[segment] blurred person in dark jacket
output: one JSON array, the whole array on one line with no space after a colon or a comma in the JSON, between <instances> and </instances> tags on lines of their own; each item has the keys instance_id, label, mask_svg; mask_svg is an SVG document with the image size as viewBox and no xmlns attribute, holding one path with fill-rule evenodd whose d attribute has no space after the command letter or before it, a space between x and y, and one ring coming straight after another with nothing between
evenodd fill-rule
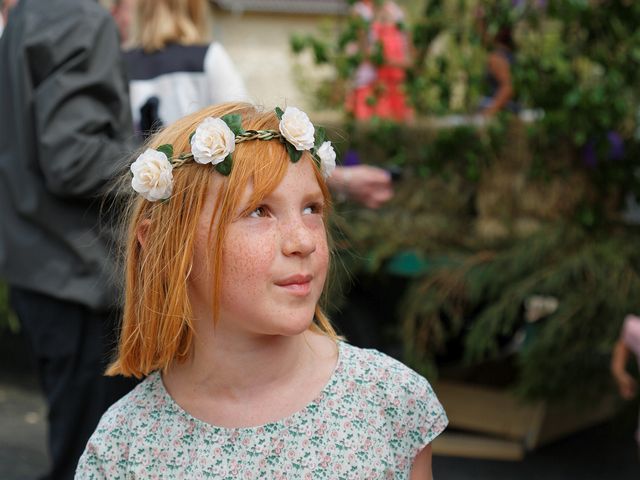
<instances>
[{"instance_id":1,"label":"blurred person in dark jacket","mask_svg":"<svg viewBox=\"0 0 640 480\"><path fill-rule=\"evenodd\" d=\"M48 406L49 440L52 468L48 478L59 479L73 478L77 460L103 412L133 386L129 381L102 376L110 351L115 344L114 330L118 316L118 295L114 280L112 231L101 226L102 196L111 180L123 167L132 127L126 79L120 53L117 28L109 14L96 0L21 0L14 8L0 42L0 133L0 277L10 285L10 299L32 351Z\"/></svg>"}]
</instances>

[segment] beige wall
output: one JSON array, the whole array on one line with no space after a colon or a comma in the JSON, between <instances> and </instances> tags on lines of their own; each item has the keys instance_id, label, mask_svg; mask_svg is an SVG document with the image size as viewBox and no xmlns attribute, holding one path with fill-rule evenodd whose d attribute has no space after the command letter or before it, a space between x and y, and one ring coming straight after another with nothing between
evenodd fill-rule
<instances>
[{"instance_id":1,"label":"beige wall","mask_svg":"<svg viewBox=\"0 0 640 480\"><path fill-rule=\"evenodd\" d=\"M313 99L303 93L297 84L294 72L296 63L305 62L305 77L318 77L328 74L327 70L315 68L309 54L302 59L293 55L289 45L290 36L294 33L315 33L319 22L332 21L326 17L316 16L243 13L231 13L215 9L212 14L213 38L223 44L243 77L252 100L267 106L289 104L311 110Z\"/></svg>"}]
</instances>

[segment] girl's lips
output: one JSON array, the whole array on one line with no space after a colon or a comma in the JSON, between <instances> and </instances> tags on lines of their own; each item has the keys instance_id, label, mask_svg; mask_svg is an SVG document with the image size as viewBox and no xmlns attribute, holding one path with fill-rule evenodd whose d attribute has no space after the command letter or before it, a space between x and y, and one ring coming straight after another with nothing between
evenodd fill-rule
<instances>
[{"instance_id":1,"label":"girl's lips","mask_svg":"<svg viewBox=\"0 0 640 480\"><path fill-rule=\"evenodd\" d=\"M311 290L311 281L313 277L310 275L294 275L275 282L276 285L284 289L288 292L292 294L300 296L304 296L308 294Z\"/></svg>"},{"instance_id":2,"label":"girl's lips","mask_svg":"<svg viewBox=\"0 0 640 480\"><path fill-rule=\"evenodd\" d=\"M311 290L311 282L307 282L303 283L293 283L285 285L278 285L284 289L288 292L295 295L302 296L306 296Z\"/></svg>"}]
</instances>

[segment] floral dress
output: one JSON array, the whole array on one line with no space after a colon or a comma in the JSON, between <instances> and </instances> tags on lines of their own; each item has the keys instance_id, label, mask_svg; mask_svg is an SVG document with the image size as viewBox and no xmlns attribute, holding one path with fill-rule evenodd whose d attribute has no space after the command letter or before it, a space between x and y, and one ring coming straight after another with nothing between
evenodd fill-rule
<instances>
[{"instance_id":1,"label":"floral dress","mask_svg":"<svg viewBox=\"0 0 640 480\"><path fill-rule=\"evenodd\" d=\"M329 381L317 398L301 410L282 420L255 427L241 428L220 428L196 419L176 404L165 389L159 373L155 372L106 412L88 443L76 472L76 479L198 479L202 478L225 479L403 479L409 477L414 457L446 428L448 420L428 381L401 363L375 350L365 350L340 342L338 363Z\"/></svg>"}]
</instances>

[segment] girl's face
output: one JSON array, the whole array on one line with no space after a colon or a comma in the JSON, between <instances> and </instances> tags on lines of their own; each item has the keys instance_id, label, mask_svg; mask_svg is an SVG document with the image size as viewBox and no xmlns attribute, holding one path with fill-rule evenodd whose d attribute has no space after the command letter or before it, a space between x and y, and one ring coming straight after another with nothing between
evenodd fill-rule
<instances>
[{"instance_id":1,"label":"girl's face","mask_svg":"<svg viewBox=\"0 0 640 480\"><path fill-rule=\"evenodd\" d=\"M295 335L305 331L310 326L326 277L329 255L325 227L323 219L324 199L308 158L295 163L290 163L281 183L252 212L245 212L252 190L251 184L246 187L236 218L229 226L223 248L220 307L216 329L252 335ZM192 289L201 292L209 303L212 284L209 275L192 275ZM195 258L206 258L206 232L196 240ZM214 203L215 197L210 193L207 202Z\"/></svg>"}]
</instances>

